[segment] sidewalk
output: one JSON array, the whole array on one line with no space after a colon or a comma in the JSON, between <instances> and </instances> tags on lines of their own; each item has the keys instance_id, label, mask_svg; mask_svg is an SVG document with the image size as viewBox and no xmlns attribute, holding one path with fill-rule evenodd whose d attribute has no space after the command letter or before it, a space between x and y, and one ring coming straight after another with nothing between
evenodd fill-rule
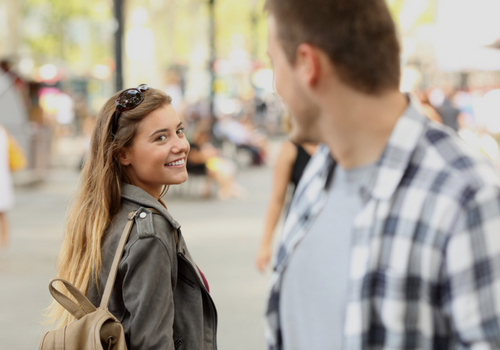
<instances>
[{"instance_id":1,"label":"sidewalk","mask_svg":"<svg viewBox=\"0 0 500 350\"><path fill-rule=\"evenodd\" d=\"M254 256L262 231L264 215L271 186L271 166L241 170L237 181L248 190L247 198L224 201L174 198L165 197L171 214L181 223L184 236L194 258L207 277L211 288L211 292L219 312L219 328L218 337L220 350L261 350L265 348L262 325L268 276L260 275L254 267ZM46 327L39 324L42 310L52 301L47 287L49 279L55 275L55 262L62 236L64 218L68 204L75 190L79 174L73 170L60 169L51 171L44 182L35 186L16 188L17 205L10 215L12 230L11 245L7 253L0 252L0 348L14 350L36 349L40 338Z\"/></svg>"}]
</instances>

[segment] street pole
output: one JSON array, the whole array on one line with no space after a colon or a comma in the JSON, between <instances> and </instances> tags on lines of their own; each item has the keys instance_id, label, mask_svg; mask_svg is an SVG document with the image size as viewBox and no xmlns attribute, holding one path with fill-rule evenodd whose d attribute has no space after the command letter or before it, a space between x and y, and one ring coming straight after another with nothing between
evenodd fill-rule
<instances>
[{"instance_id":1,"label":"street pole","mask_svg":"<svg viewBox=\"0 0 500 350\"><path fill-rule=\"evenodd\" d=\"M259 16L257 11L258 5L258 0L253 0L252 3L251 25L251 50L252 60L254 63L257 59L258 55L258 20L259 20L258 16Z\"/></svg>"},{"instance_id":2,"label":"street pole","mask_svg":"<svg viewBox=\"0 0 500 350\"><path fill-rule=\"evenodd\" d=\"M123 35L124 31L123 8L123 0L113 0L114 8L114 16L117 24L115 34L115 43L114 47L115 63L115 90L119 91L123 89Z\"/></svg>"},{"instance_id":3,"label":"street pole","mask_svg":"<svg viewBox=\"0 0 500 350\"><path fill-rule=\"evenodd\" d=\"M214 87L215 89L215 62L216 58L215 37L215 0L209 0L208 4L209 6L209 36L210 56L209 60L210 82L210 102L211 124L211 131L213 137L213 129L215 122L215 108L214 104L215 94Z\"/></svg>"}]
</instances>

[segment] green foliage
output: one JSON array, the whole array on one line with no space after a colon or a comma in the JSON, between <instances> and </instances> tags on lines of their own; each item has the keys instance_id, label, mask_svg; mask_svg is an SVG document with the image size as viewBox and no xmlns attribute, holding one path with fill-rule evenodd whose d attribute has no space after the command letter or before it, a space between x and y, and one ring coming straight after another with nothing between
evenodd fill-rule
<instances>
[{"instance_id":1,"label":"green foliage","mask_svg":"<svg viewBox=\"0 0 500 350\"><path fill-rule=\"evenodd\" d=\"M107 58L113 57L113 37L109 29L109 22L113 20L112 0L15 0L20 2L21 13L26 29L22 40L29 47L36 66L49 62L65 65L79 72L93 64L101 63ZM162 68L176 63L190 64L193 54L206 55L206 52L200 51L200 47L206 47L209 39L209 0L126 0L129 15L136 7L142 7L148 11L149 19L145 25L151 29L155 36L155 57ZM215 45L218 58L227 58L234 47L234 36L238 35L244 38L244 50L262 62L267 62L266 50L267 46L267 26L263 9L264 0L248 0L244 1L224 0L215 0L216 40ZM127 15L126 30L133 25Z\"/></svg>"},{"instance_id":2,"label":"green foliage","mask_svg":"<svg viewBox=\"0 0 500 350\"><path fill-rule=\"evenodd\" d=\"M428 24L435 23L436 19L437 4L437 0L429 0L429 2L428 6L426 10L420 17L416 24L417 26L422 25Z\"/></svg>"},{"instance_id":3,"label":"green foliage","mask_svg":"<svg viewBox=\"0 0 500 350\"><path fill-rule=\"evenodd\" d=\"M101 0L21 0L21 12L25 27L35 26L34 30L26 32L23 40L29 47L36 64L42 64L48 62L56 62L60 64L75 65L80 61L84 50L90 58L90 63L98 62L108 56L105 46L110 45L102 41L101 24L112 16L110 6ZM78 30L83 27L90 28L86 38L82 38Z\"/></svg>"},{"instance_id":4,"label":"green foliage","mask_svg":"<svg viewBox=\"0 0 500 350\"><path fill-rule=\"evenodd\" d=\"M233 48L232 42L234 35L242 35L245 39L245 49L250 53L256 50L256 54L257 58L264 59L267 43L267 25L263 11L264 0L241 1L223 0L216 0L217 40L217 49L221 56L227 56ZM254 22L255 28L251 27Z\"/></svg>"},{"instance_id":5,"label":"green foliage","mask_svg":"<svg viewBox=\"0 0 500 350\"><path fill-rule=\"evenodd\" d=\"M436 0L427 0L427 6L425 11L420 15L418 19L413 25L415 27L422 26L420 25L430 24L435 22L436 10ZM386 0L386 1L395 21L398 22L400 14L404 7L408 1L423 1L421 0Z\"/></svg>"}]
</instances>

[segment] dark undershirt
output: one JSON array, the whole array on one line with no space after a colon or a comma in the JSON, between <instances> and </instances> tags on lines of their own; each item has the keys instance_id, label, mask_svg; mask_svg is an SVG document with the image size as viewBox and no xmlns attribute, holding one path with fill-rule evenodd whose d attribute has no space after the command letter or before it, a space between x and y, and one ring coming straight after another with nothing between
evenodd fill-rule
<instances>
[{"instance_id":1,"label":"dark undershirt","mask_svg":"<svg viewBox=\"0 0 500 350\"><path fill-rule=\"evenodd\" d=\"M291 179L292 184L293 183L294 187L294 191L296 189L300 179L301 178L305 168L311 157L305 150L302 146L299 145L294 143L294 144L297 149L297 156L293 165Z\"/></svg>"}]
</instances>

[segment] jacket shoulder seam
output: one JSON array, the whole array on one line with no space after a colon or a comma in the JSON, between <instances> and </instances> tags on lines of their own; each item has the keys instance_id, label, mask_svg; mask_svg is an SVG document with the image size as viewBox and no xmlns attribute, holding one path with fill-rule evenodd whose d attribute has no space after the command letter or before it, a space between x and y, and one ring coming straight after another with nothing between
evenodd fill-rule
<instances>
[{"instance_id":1,"label":"jacket shoulder seam","mask_svg":"<svg viewBox=\"0 0 500 350\"><path fill-rule=\"evenodd\" d=\"M152 235L150 236L138 237L132 242L131 242L129 247L125 251L125 253L120 261L119 265L120 269L122 267L124 262L129 258L131 250L132 250L134 245L140 240L153 239L159 241L165 249L170 261L172 261L172 257L167 245L161 238L156 235Z\"/></svg>"}]
</instances>

